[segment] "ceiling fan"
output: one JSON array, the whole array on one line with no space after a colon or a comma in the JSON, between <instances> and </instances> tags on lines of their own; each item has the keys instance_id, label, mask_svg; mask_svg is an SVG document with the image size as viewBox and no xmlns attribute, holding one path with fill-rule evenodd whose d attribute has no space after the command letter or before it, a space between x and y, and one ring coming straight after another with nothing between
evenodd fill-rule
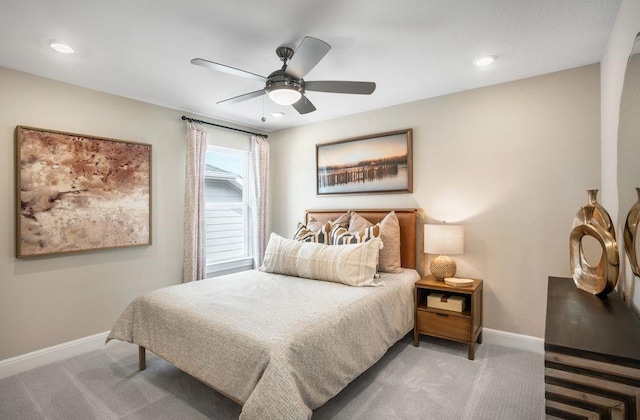
<instances>
[{"instance_id":1,"label":"ceiling fan","mask_svg":"<svg viewBox=\"0 0 640 420\"><path fill-rule=\"evenodd\" d=\"M306 81L302 78L316 66L332 47L328 44L316 38L306 36L295 51L289 47L281 46L276 49L276 53L283 63L282 68L273 72L267 77L200 58L191 59L191 63L221 72L265 82L265 88L216 102L219 104L224 103L228 104L240 102L267 94L276 103L282 105L291 105L301 114L313 112L316 108L305 95L306 91L352 94L370 94L374 92L376 84L372 82L350 81Z\"/></svg>"}]
</instances>

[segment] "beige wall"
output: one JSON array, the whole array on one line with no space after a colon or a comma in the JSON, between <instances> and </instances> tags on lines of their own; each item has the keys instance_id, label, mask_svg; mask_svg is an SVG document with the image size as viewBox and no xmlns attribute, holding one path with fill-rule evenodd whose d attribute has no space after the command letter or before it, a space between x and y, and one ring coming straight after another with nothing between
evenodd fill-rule
<instances>
[{"instance_id":1,"label":"beige wall","mask_svg":"<svg viewBox=\"0 0 640 420\"><path fill-rule=\"evenodd\" d=\"M466 228L466 254L456 257L460 275L485 278L485 323L486 327L541 337L544 330L544 309L547 275L568 275L568 233L573 215L585 200L584 190L599 185L599 128L598 65L436 98L283 131L271 135L274 231L289 236L305 208L424 207L428 219L463 223ZM108 330L123 308L139 293L180 282L182 262L184 127L180 112L0 68L0 132L2 136L0 191L6 199L0 203L0 212L5 221L0 227L0 360ZM14 258L14 126L25 125L153 144L153 246L24 260ZM414 194L322 197L315 196L315 143L404 128L414 128ZM228 146L234 144L222 130L215 130L213 143Z\"/></svg>"},{"instance_id":2,"label":"beige wall","mask_svg":"<svg viewBox=\"0 0 640 420\"><path fill-rule=\"evenodd\" d=\"M183 255L182 245L184 192L185 126L180 112L37 77L0 67L0 197L0 218L4 221L0 225L0 360L109 330L124 307L138 294L161 287L178 283L181 278ZM153 221L153 245L148 247L101 251L72 255L23 260L15 258L14 239L14 131L16 124L152 144ZM226 131L216 130L221 145L229 146Z\"/></svg>"},{"instance_id":3,"label":"beige wall","mask_svg":"<svg viewBox=\"0 0 640 420\"><path fill-rule=\"evenodd\" d=\"M568 239L573 216L586 201L586 189L599 187L600 175L599 100L599 65L592 65L557 73L401 105L316 124L280 131L270 136L272 166L272 228L281 235L291 235L296 223L307 208L422 207L429 221L459 222L465 225L465 254L456 257L459 275L485 279L485 327L539 337L544 336L547 276L569 276ZM414 128L414 193L410 194L349 196L315 196L315 144L329 141L405 128Z\"/></svg>"},{"instance_id":4,"label":"beige wall","mask_svg":"<svg viewBox=\"0 0 640 420\"><path fill-rule=\"evenodd\" d=\"M619 11L618 16L601 62L602 69L601 82L601 130L603 203L614 218L618 219L618 213L624 214L627 209L619 208L618 179L618 134L619 108L627 61L636 36L640 31L640 0L623 0ZM632 302L636 309L640 310L640 280L634 277L628 266L622 246L622 241L619 241L622 261L622 270L618 289L622 291L628 301ZM621 232L625 220L616 220L618 234ZM629 204L624 200L625 192L622 205L625 207ZM635 183L640 186L640 180L636 179Z\"/></svg>"}]
</instances>

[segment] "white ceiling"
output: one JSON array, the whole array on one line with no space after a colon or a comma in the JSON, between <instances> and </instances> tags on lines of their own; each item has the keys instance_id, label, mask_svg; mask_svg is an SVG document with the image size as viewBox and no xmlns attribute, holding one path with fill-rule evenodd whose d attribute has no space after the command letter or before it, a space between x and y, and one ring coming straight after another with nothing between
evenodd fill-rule
<instances>
[{"instance_id":1,"label":"white ceiling","mask_svg":"<svg viewBox=\"0 0 640 420\"><path fill-rule=\"evenodd\" d=\"M267 132L393 105L599 62L618 12L621 0L315 0L231 0L0 0L0 65L25 72L151 103L238 123ZM332 45L332 49L304 80L359 80L377 82L377 90L370 96L307 92L317 111L301 116L292 108L277 105L264 96L236 104L216 105L217 101L263 88L260 82L210 70L190 64L190 59L199 57L265 76L282 66L274 50L281 45L296 47L306 34L321 39ZM478 68L473 65L474 58L487 54L498 56L496 63L488 68ZM71 55L59 54L48 47L54 41L69 44L76 52ZM269 112L283 110L286 115L279 119L271 116Z\"/></svg>"}]
</instances>

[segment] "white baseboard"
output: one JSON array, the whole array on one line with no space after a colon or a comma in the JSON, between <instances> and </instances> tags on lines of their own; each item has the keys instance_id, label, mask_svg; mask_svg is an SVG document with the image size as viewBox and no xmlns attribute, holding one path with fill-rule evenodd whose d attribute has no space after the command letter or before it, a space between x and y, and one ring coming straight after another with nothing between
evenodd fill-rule
<instances>
[{"instance_id":1,"label":"white baseboard","mask_svg":"<svg viewBox=\"0 0 640 420\"><path fill-rule=\"evenodd\" d=\"M0 361L0 379L4 378L48 364L53 363L87 352L104 348L104 344L109 331L96 334L29 353ZM483 327L483 342L544 354L544 340L540 338L491 329Z\"/></svg>"},{"instance_id":2,"label":"white baseboard","mask_svg":"<svg viewBox=\"0 0 640 420\"><path fill-rule=\"evenodd\" d=\"M482 328L483 343L489 343L517 349L529 351L541 354L544 354L544 339L536 337L519 334L498 330L486 328Z\"/></svg>"},{"instance_id":3,"label":"white baseboard","mask_svg":"<svg viewBox=\"0 0 640 420\"><path fill-rule=\"evenodd\" d=\"M48 364L53 363L90 351L103 348L109 331L108 331L53 346L0 361L0 379L4 378L42 366Z\"/></svg>"}]
</instances>

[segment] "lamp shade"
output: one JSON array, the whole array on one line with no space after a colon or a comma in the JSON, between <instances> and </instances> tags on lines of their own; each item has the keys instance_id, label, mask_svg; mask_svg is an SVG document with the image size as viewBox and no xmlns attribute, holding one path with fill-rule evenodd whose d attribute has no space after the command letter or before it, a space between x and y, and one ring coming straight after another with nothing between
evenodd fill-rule
<instances>
[{"instance_id":1,"label":"lamp shade","mask_svg":"<svg viewBox=\"0 0 640 420\"><path fill-rule=\"evenodd\" d=\"M424 252L430 254L438 254L445 255L462 254L464 251L464 229L462 225L452 225L451 224L425 224L424 229Z\"/></svg>"}]
</instances>

